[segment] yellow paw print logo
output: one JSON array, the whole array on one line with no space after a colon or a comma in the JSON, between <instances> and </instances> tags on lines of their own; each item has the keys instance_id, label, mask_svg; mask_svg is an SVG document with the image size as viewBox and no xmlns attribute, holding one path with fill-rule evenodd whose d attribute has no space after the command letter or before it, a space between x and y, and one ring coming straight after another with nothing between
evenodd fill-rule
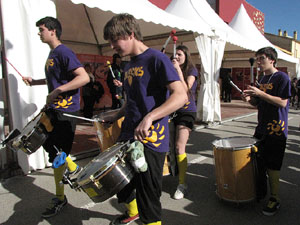
<instances>
[{"instance_id":1,"label":"yellow paw print logo","mask_svg":"<svg viewBox=\"0 0 300 225\"><path fill-rule=\"evenodd\" d=\"M53 103L56 105L56 108L67 108L74 103L72 101L72 96L71 96L67 99L65 99L61 96L59 96L57 101Z\"/></svg>"},{"instance_id":2,"label":"yellow paw print logo","mask_svg":"<svg viewBox=\"0 0 300 225\"><path fill-rule=\"evenodd\" d=\"M160 125L158 122L156 129L153 125L151 126L149 136L144 139L143 142L145 144L149 142L153 144L156 147L158 147L162 144L160 143L156 143L164 139L165 137L164 133L165 127L163 126L160 127Z\"/></svg>"},{"instance_id":3,"label":"yellow paw print logo","mask_svg":"<svg viewBox=\"0 0 300 225\"><path fill-rule=\"evenodd\" d=\"M183 109L187 109L189 107L190 101L188 101L183 107Z\"/></svg>"},{"instance_id":4,"label":"yellow paw print logo","mask_svg":"<svg viewBox=\"0 0 300 225\"><path fill-rule=\"evenodd\" d=\"M283 132L285 130L284 126L285 122L280 120L279 122L275 120L274 119L272 123L268 123L267 126L267 130L269 130L269 133L270 135L275 134L278 136L282 135L282 130Z\"/></svg>"}]
</instances>

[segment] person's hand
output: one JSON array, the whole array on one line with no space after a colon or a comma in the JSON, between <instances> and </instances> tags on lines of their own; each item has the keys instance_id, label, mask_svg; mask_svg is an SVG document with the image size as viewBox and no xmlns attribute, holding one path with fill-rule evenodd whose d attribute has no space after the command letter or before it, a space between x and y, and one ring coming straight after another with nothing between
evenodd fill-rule
<instances>
[{"instance_id":1,"label":"person's hand","mask_svg":"<svg viewBox=\"0 0 300 225\"><path fill-rule=\"evenodd\" d=\"M120 87L122 86L122 82L116 79L114 79L113 82L115 86Z\"/></svg>"},{"instance_id":2,"label":"person's hand","mask_svg":"<svg viewBox=\"0 0 300 225\"><path fill-rule=\"evenodd\" d=\"M261 95L262 91L256 87L254 86L248 85L246 90L243 91L243 92L245 96L258 97Z\"/></svg>"},{"instance_id":3,"label":"person's hand","mask_svg":"<svg viewBox=\"0 0 300 225\"><path fill-rule=\"evenodd\" d=\"M30 77L22 77L23 82L28 86L31 86L33 81L34 80Z\"/></svg>"},{"instance_id":4,"label":"person's hand","mask_svg":"<svg viewBox=\"0 0 300 225\"><path fill-rule=\"evenodd\" d=\"M54 89L51 93L49 93L46 99L46 105L50 105L51 104L56 100L57 100L58 95L62 92L58 89Z\"/></svg>"},{"instance_id":5,"label":"person's hand","mask_svg":"<svg viewBox=\"0 0 300 225\"><path fill-rule=\"evenodd\" d=\"M180 68L180 66L176 58L174 58L173 60L172 58L172 62L174 66L174 68L178 71Z\"/></svg>"},{"instance_id":6,"label":"person's hand","mask_svg":"<svg viewBox=\"0 0 300 225\"><path fill-rule=\"evenodd\" d=\"M149 130L151 126L153 121L149 115L149 114L144 117L144 118L139 124L136 128L134 132L134 139L142 142L149 134Z\"/></svg>"}]
</instances>

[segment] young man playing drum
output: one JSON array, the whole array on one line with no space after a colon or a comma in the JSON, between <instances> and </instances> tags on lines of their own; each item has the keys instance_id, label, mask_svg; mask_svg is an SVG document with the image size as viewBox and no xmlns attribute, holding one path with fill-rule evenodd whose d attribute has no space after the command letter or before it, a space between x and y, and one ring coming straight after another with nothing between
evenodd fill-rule
<instances>
[{"instance_id":1,"label":"young man playing drum","mask_svg":"<svg viewBox=\"0 0 300 225\"><path fill-rule=\"evenodd\" d=\"M259 80L259 87L252 86L248 86L243 95L243 99L258 108L258 124L255 131L254 137L258 138L261 143L258 150L262 156L269 179L270 192L271 196L267 204L263 210L263 214L270 216L275 214L280 207L279 190L279 173L281 168L285 150L288 131L288 115L289 107L288 100L291 95L290 90L290 80L287 74L276 69L275 67L277 60L277 51L271 47L267 47L258 50L255 55L256 57L257 65L265 75Z\"/></svg>"},{"instance_id":2,"label":"young man playing drum","mask_svg":"<svg viewBox=\"0 0 300 225\"><path fill-rule=\"evenodd\" d=\"M112 118L105 120L116 120L125 114L125 118L122 124L121 133L118 141L137 140L144 144L144 153L148 168L146 172L142 172L136 173L130 183L117 194L119 203L124 202L128 210L125 214L117 218L111 222L112 225L121 224L128 224L137 219L140 218L143 224L161 224L161 205L160 200L162 185L163 166L165 158L165 153L169 150L168 125L168 116L186 103L188 99L187 94L180 79L168 57L159 51L147 47L142 41L142 37L139 26L134 17L128 14L121 14L113 17L104 27L104 39L109 41L112 47L121 57L126 56L130 56L131 60L125 67L124 87L126 95L126 101L117 115Z\"/></svg>"},{"instance_id":3,"label":"young man playing drum","mask_svg":"<svg viewBox=\"0 0 300 225\"><path fill-rule=\"evenodd\" d=\"M48 138L43 145L44 149L49 153L49 161L52 162L57 155L57 150L65 152L67 157L71 150L75 132L76 124L76 119L64 116L63 113L66 112L70 114L77 114L80 108L79 100L80 96L79 88L89 82L89 77L74 53L60 42L60 37L62 30L60 22L56 19L51 17L46 17L36 22L36 25L39 29L39 35L42 42L48 44L51 50L46 63L45 68L46 79L35 80L30 77L24 77L23 80L31 86L36 85L47 84L49 92L46 101L47 108L46 113L50 119L53 130L48 134ZM47 218L56 215L67 203L67 199L64 193L64 187L62 183L62 179L65 168L65 164L54 169L54 175L56 187L56 198L53 198L51 204L42 215L43 217ZM76 171L77 166L68 156L66 160L70 171Z\"/></svg>"}]
</instances>

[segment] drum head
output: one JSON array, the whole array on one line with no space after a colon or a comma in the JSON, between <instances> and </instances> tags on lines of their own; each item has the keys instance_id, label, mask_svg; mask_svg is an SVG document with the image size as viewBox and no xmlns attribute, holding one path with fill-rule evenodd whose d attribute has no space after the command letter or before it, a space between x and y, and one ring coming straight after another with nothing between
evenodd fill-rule
<instances>
[{"instance_id":1,"label":"drum head","mask_svg":"<svg viewBox=\"0 0 300 225\"><path fill-rule=\"evenodd\" d=\"M258 140L256 138L252 137L245 137L241 136L239 137L233 137L221 139L216 140L211 144L217 148L228 149L232 149L237 150L242 149L253 146Z\"/></svg>"},{"instance_id":2,"label":"drum head","mask_svg":"<svg viewBox=\"0 0 300 225\"><path fill-rule=\"evenodd\" d=\"M115 163L118 159L118 155L122 157L124 155L124 151L123 147L125 147L128 145L121 143L117 143L103 152L102 152L86 165L80 173L77 178L77 182L80 184L84 184L90 181L90 176L94 176L94 178L96 178L100 176Z\"/></svg>"}]
</instances>

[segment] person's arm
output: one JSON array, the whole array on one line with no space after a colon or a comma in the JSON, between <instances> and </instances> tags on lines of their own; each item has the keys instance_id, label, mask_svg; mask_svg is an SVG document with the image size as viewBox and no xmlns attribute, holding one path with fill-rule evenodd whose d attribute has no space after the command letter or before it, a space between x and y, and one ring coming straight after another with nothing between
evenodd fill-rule
<instances>
[{"instance_id":1,"label":"person's arm","mask_svg":"<svg viewBox=\"0 0 300 225\"><path fill-rule=\"evenodd\" d=\"M46 83L46 79L40 79L36 80L31 78L32 77L23 77L22 80L27 84L30 86L39 85L45 85Z\"/></svg>"},{"instance_id":2,"label":"person's arm","mask_svg":"<svg viewBox=\"0 0 300 225\"><path fill-rule=\"evenodd\" d=\"M147 114L139 124L135 130L134 138L137 140L142 141L149 135L149 129L151 126L153 121L157 120L169 115L175 111L183 106L188 100L188 98L186 90L183 85L181 81L173 81L167 85L168 90L170 91L170 95L168 99L160 106L156 108Z\"/></svg>"},{"instance_id":3,"label":"person's arm","mask_svg":"<svg viewBox=\"0 0 300 225\"><path fill-rule=\"evenodd\" d=\"M247 95L249 95L251 97L257 97L277 107L286 107L288 100L289 99L284 99L280 97L271 95L266 93L263 91L253 86L248 86L248 89L246 90L244 90L244 94Z\"/></svg>"},{"instance_id":4,"label":"person's arm","mask_svg":"<svg viewBox=\"0 0 300 225\"><path fill-rule=\"evenodd\" d=\"M72 72L74 75L75 76L74 79L67 83L58 87L51 92L47 97L47 104L49 104L53 102L57 97L61 93L76 89L81 87L88 83L90 80L90 79L87 73L84 69L83 67L79 67Z\"/></svg>"}]
</instances>

